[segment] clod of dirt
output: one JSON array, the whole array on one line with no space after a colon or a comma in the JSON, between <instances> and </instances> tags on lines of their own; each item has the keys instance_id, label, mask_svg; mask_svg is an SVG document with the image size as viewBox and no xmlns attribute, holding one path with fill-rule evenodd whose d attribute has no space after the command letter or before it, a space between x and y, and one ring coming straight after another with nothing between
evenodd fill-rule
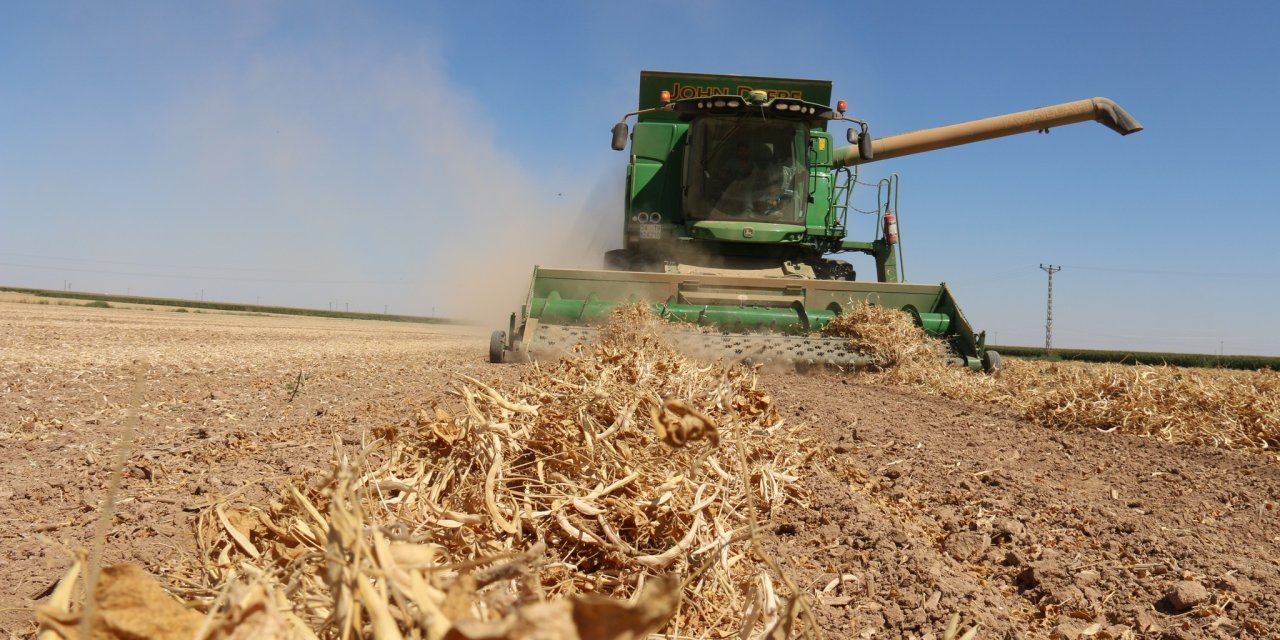
<instances>
[{"instance_id":1,"label":"clod of dirt","mask_svg":"<svg viewBox=\"0 0 1280 640\"><path fill-rule=\"evenodd\" d=\"M1094 622L1068 617L1064 617L1060 623L1051 632L1050 637L1055 640L1076 640L1083 637L1088 637L1095 636L1102 627L1101 623Z\"/></svg>"},{"instance_id":2,"label":"clod of dirt","mask_svg":"<svg viewBox=\"0 0 1280 640\"><path fill-rule=\"evenodd\" d=\"M979 532L965 531L951 534L945 539L944 546L947 552L954 558L961 561L969 560L980 555L990 546L991 542L987 535Z\"/></svg>"},{"instance_id":3,"label":"clod of dirt","mask_svg":"<svg viewBox=\"0 0 1280 640\"><path fill-rule=\"evenodd\" d=\"M1157 614L1143 609L1136 614L1137 629L1141 632L1154 634L1162 631L1162 626L1159 624Z\"/></svg>"},{"instance_id":4,"label":"clod of dirt","mask_svg":"<svg viewBox=\"0 0 1280 640\"><path fill-rule=\"evenodd\" d=\"M1005 554L1003 562L1004 565L1014 567L1022 565L1024 562L1023 556L1016 551L1011 550Z\"/></svg>"},{"instance_id":5,"label":"clod of dirt","mask_svg":"<svg viewBox=\"0 0 1280 640\"><path fill-rule=\"evenodd\" d=\"M1094 637L1105 640L1128 640L1136 637L1132 628L1126 625L1117 624L1106 627Z\"/></svg>"},{"instance_id":6,"label":"clod of dirt","mask_svg":"<svg viewBox=\"0 0 1280 640\"><path fill-rule=\"evenodd\" d=\"M1018 585L1026 590L1042 586L1046 583L1060 578L1064 575L1061 567L1057 561L1052 559L1033 562L1015 577Z\"/></svg>"},{"instance_id":7,"label":"clod of dirt","mask_svg":"<svg viewBox=\"0 0 1280 640\"><path fill-rule=\"evenodd\" d=\"M1012 518L996 518L993 523L993 527L997 541L1015 542L1024 536L1026 529L1024 523Z\"/></svg>"},{"instance_id":8,"label":"clod of dirt","mask_svg":"<svg viewBox=\"0 0 1280 640\"><path fill-rule=\"evenodd\" d=\"M1190 581L1180 581L1174 585L1166 595L1169 603L1176 611L1186 611L1205 602L1209 599L1209 594L1206 588L1198 582Z\"/></svg>"},{"instance_id":9,"label":"clod of dirt","mask_svg":"<svg viewBox=\"0 0 1280 640\"><path fill-rule=\"evenodd\" d=\"M1254 588L1249 579L1243 576L1227 575L1222 577L1216 582L1215 587L1220 590L1229 591L1244 594L1251 592Z\"/></svg>"},{"instance_id":10,"label":"clod of dirt","mask_svg":"<svg viewBox=\"0 0 1280 640\"><path fill-rule=\"evenodd\" d=\"M1081 587L1089 586L1095 584L1101 577L1099 572L1094 570L1085 570L1075 574L1075 583Z\"/></svg>"}]
</instances>

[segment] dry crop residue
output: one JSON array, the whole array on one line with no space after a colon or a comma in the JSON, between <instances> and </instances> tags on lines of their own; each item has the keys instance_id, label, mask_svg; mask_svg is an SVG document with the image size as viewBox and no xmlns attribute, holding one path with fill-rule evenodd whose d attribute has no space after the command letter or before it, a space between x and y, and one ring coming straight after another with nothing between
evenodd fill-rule
<instances>
[{"instance_id":1,"label":"dry crop residue","mask_svg":"<svg viewBox=\"0 0 1280 640\"><path fill-rule=\"evenodd\" d=\"M195 539L197 514L208 505L229 496L253 502L277 495L285 479L319 474L329 467L335 437L353 446L373 427L402 420L407 410L445 392L432 382L455 374L490 370L472 355L482 339L454 328L342 320L4 303L0 307L0 570L0 628L24 638L34 635L33 606L45 601L74 558L74 548L91 546L118 439L128 410L134 359L147 361L138 429L107 538L104 563L138 563L160 577L170 591L189 598L213 597L204 587ZM303 373L303 388L291 403L289 386Z\"/></svg>"},{"instance_id":2,"label":"dry crop residue","mask_svg":"<svg viewBox=\"0 0 1280 640\"><path fill-rule=\"evenodd\" d=\"M0 491L14 491L0 502L3 584L0 626L22 637L35 633L30 608L60 597L54 586L75 559L69 549L89 545L115 439L127 409L129 361L141 354L149 361L139 432L107 539L106 564L139 563L169 591L206 612L216 601L223 617L244 629L301 628L321 608L392 601L399 587L368 578L387 563L438 563L456 548L413 537L409 524L449 530L491 561L483 566L450 565L440 578L449 612L514 604L495 595L515 591L526 572L559 571L564 578L541 594L630 589L619 576L658 572L615 548L593 511L604 503L558 504L574 487L528 467L494 479L494 508L500 516L523 510L522 482L541 507L518 526L542 532L560 555L493 548L493 524L478 526L449 516L487 515L492 446L471 456L477 475L430 524L392 519L398 511L431 508L397 481L417 479L409 443L461 460L435 433L466 426L480 445L496 435L471 416L465 388L481 414L519 430L525 418L456 373L468 375L514 405L577 406L607 431L621 393L604 398L581 387L610 366L586 357L576 370L549 365L484 365L484 338L398 325L0 304ZM769 589L779 606L767 615L791 612L784 577L797 585L826 637L939 637L953 613L981 626L978 637L1266 637L1280 629L1280 534L1275 513L1280 477L1270 457L1192 444L1177 446L1123 432L1037 427L1014 410L950 399L830 372L802 376L765 371L756 386L784 425L754 436L750 469L771 460L782 475L752 473L753 493L725 494L703 509L742 530L744 497L757 497L763 544L781 572L768 568L738 540L728 576L707 575L682 601L682 634L719 615L726 631L744 624L707 585L732 585L763 602ZM715 423L722 443L713 451L705 437L676 450L659 443L648 410L637 406L633 439L606 438L669 452L663 477L681 475L706 452L700 473L716 462L732 479L734 418L742 409L710 409L707 394L659 393L664 402L682 400ZM262 590L271 581L295 575L294 589L313 593L310 551L281 566L263 560L293 554L317 520L288 489L292 485L314 506L330 501L318 518L337 519L342 562L333 566L335 589L300 604ZM641 554L662 555L691 530L688 511L703 502L684 484L664 502L685 508L650 520L649 538L623 539ZM664 612L578 597L572 616L652 622ZM704 567L697 542L669 568ZM224 592L209 586L229 581L235 569L243 586L260 572L265 580ZM488 584L454 588L448 577L469 572ZM403 446L398 460L376 437L394 433ZM288 387L301 369L308 379L292 404ZM504 457L526 445L499 432ZM669 427L694 414L665 411L658 418ZM641 600L661 603L662 582L649 580L654 589ZM556 413L575 425L588 424L575 410ZM801 443L776 432L794 428L811 439ZM366 618L367 624L403 624L395 616ZM347 464L330 467L335 449L346 453ZM565 532L554 507L581 536ZM560 426L559 437L573 437L575 426ZM534 620L549 625L563 609ZM656 361L646 375L667 375Z\"/></svg>"},{"instance_id":3,"label":"dry crop residue","mask_svg":"<svg viewBox=\"0 0 1280 640\"><path fill-rule=\"evenodd\" d=\"M770 397L756 387L752 368L710 366L687 359L663 344L652 329L654 321L643 309L627 309L603 332L600 343L559 361L528 369L518 382L497 389L467 375L456 378L449 403L440 403L399 424L378 429L324 482L290 487L268 508L237 504L203 518L201 542L214 588L248 570L275 589L289 591L285 612L317 631L330 619L341 631L359 632L363 620L383 620L405 633L415 630L429 637L516 637L527 608L583 593L611 596L618 607L656 580L684 590L686 606L674 609L681 598L653 590L637 601L670 600L672 608L649 632L666 622L679 634L792 624L780 593L786 577L770 573L767 562L750 557L750 519L754 508L764 516L799 495L794 469L804 458L803 438L778 418ZM770 446L777 440L792 444L784 450Z\"/></svg>"},{"instance_id":4,"label":"dry crop residue","mask_svg":"<svg viewBox=\"0 0 1280 640\"><path fill-rule=\"evenodd\" d=\"M213 612L206 625L218 637L236 632L241 623L306 638L312 632L398 637L400 632L434 637L524 638L532 619L567 630L552 637L641 637L665 625L679 632L790 630L812 622L808 598L762 553L752 522L803 496L793 471L805 459L804 433L783 425L767 393L755 387L755 369L695 363L660 342L650 316L639 308L622 311L598 344L553 364L526 368L521 378L495 387L463 373L449 379L450 395L419 409L411 418L370 429L357 447L334 442L339 458L330 473L302 482L286 482L267 499L214 498L200 513L197 540L204 561L197 572L203 595L190 603ZM57 600L37 611L45 628L56 632L88 619L95 628L108 629L119 614L101 603L94 613ZM583 613L593 607L608 613L593 617Z\"/></svg>"},{"instance_id":5,"label":"dry crop residue","mask_svg":"<svg viewBox=\"0 0 1280 640\"><path fill-rule=\"evenodd\" d=\"M1175 444L1189 443L1280 453L1280 372L1182 368L1178 367L1009 360L998 376L977 376L962 368L945 366L942 361L943 343L925 334L906 313L869 305L857 305L850 313L835 319L825 330L830 335L847 336L850 346L870 354L874 363L871 381L905 386L955 399L985 402L1012 409L1034 423L1055 428L1086 428L1156 437Z\"/></svg>"}]
</instances>

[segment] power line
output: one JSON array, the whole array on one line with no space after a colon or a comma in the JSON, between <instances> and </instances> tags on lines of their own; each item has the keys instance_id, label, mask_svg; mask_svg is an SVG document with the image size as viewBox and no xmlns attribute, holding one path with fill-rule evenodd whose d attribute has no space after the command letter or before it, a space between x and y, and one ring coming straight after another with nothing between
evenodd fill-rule
<instances>
[{"instance_id":1,"label":"power line","mask_svg":"<svg viewBox=\"0 0 1280 640\"><path fill-rule=\"evenodd\" d=\"M1075 270L1103 272L1126 273L1149 275L1166 275L1186 277L1248 278L1262 278L1269 279L1280 278L1280 274L1274 273L1244 272L1211 272L1141 269L1066 265Z\"/></svg>"},{"instance_id":2,"label":"power line","mask_svg":"<svg viewBox=\"0 0 1280 640\"><path fill-rule=\"evenodd\" d=\"M1016 275L1020 277L1030 277L1030 275L1022 271L1023 267L1016 268L995 272L990 272L983 274L975 274L970 277L963 276L957 279L948 279L947 283L951 285L973 285L998 280L1006 280L1005 276Z\"/></svg>"}]
</instances>

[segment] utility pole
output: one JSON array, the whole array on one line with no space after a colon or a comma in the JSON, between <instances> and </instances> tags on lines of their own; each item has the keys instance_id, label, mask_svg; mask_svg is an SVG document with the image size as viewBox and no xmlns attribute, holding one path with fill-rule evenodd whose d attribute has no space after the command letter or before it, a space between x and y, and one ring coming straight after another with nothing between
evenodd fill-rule
<instances>
[{"instance_id":1,"label":"utility pole","mask_svg":"<svg viewBox=\"0 0 1280 640\"><path fill-rule=\"evenodd\" d=\"M1046 356L1052 354L1052 323L1053 295L1052 282L1054 273L1061 271L1062 267L1050 265L1041 264L1040 268L1048 273L1047 305L1046 318L1046 338L1045 342Z\"/></svg>"}]
</instances>

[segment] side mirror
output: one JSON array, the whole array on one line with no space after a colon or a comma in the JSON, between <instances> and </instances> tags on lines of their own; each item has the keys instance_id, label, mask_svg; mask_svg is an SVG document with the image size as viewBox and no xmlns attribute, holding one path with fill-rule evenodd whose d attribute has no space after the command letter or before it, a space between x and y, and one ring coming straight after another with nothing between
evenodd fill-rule
<instances>
[{"instance_id":1,"label":"side mirror","mask_svg":"<svg viewBox=\"0 0 1280 640\"><path fill-rule=\"evenodd\" d=\"M857 137L857 143L860 157L864 160L872 160L874 156L873 141L869 132L869 129L864 127L861 132ZM852 129L849 133L852 134Z\"/></svg>"},{"instance_id":2,"label":"side mirror","mask_svg":"<svg viewBox=\"0 0 1280 640\"><path fill-rule=\"evenodd\" d=\"M612 150L625 150L627 139L629 135L629 130L626 122L619 122L612 127Z\"/></svg>"},{"instance_id":3,"label":"side mirror","mask_svg":"<svg viewBox=\"0 0 1280 640\"><path fill-rule=\"evenodd\" d=\"M852 127L846 130L846 139L850 145L857 144L857 139L855 131Z\"/></svg>"}]
</instances>

